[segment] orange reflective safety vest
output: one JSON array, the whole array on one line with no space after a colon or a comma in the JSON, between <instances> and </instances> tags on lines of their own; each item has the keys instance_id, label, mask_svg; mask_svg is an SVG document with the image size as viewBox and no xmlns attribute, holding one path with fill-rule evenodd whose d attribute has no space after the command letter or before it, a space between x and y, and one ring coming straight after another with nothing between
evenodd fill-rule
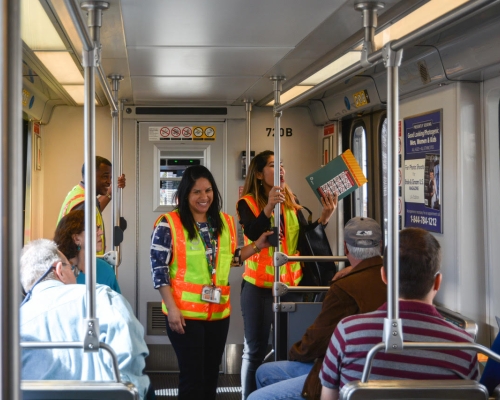
<instances>
[{"instance_id":1,"label":"orange reflective safety vest","mask_svg":"<svg viewBox=\"0 0 500 400\"><path fill-rule=\"evenodd\" d=\"M274 280L274 271L273 260L274 248L269 247L247 259L245 263L245 271L243 275L243 279L259 287L266 288L272 287ZM285 230L283 233L284 239L281 243L283 253L292 256L298 256L297 248L299 233L299 224L296 211L282 206L281 211L283 213ZM299 262L289 262L280 267L280 281L290 286L297 286L302 278L302 270ZM261 211L252 195L246 195L241 198L244 199L257 218ZM245 236L245 245L252 242ZM274 226L274 214L271 218L271 225Z\"/></svg>"},{"instance_id":2,"label":"orange reflective safety vest","mask_svg":"<svg viewBox=\"0 0 500 400\"><path fill-rule=\"evenodd\" d=\"M230 268L237 241L233 217L221 212L221 216L224 226L218 238L217 244L216 265L215 274L211 276L208 266L203 240L199 234L192 242L188 238L188 233L183 226L177 210L163 215L155 221L155 228L164 216L170 225L172 238L172 259L170 265L171 290L177 306L185 319L210 320L218 320L226 318L230 315L230 287L228 283ZM209 303L201 300L202 286L213 284L221 289L221 300L220 304ZM167 306L162 301L162 312L168 316Z\"/></svg>"},{"instance_id":3,"label":"orange reflective safety vest","mask_svg":"<svg viewBox=\"0 0 500 400\"><path fill-rule=\"evenodd\" d=\"M61 219L65 216L75 207L80 204L84 202L85 198L85 188L80 184L78 184L69 192L64 201L61 208L56 225L58 224ZM101 251L96 251L96 255L104 255L105 251L105 229L103 220L101 212L98 206L96 206L96 226L101 227L103 233L102 236L102 241L103 245Z\"/></svg>"}]
</instances>

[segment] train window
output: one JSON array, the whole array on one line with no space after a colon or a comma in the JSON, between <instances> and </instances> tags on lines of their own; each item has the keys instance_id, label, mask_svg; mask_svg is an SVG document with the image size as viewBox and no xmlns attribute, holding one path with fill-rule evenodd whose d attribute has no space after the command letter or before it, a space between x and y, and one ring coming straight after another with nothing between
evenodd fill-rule
<instances>
[{"instance_id":1,"label":"train window","mask_svg":"<svg viewBox=\"0 0 500 400\"><path fill-rule=\"evenodd\" d=\"M383 210L383 219L384 239L384 243L387 243L388 235L388 218L387 220L388 212L388 184L387 179L388 161L387 157L388 151L388 123L387 118L384 118L381 125L380 130L380 136L381 144L380 144L382 164L381 176L383 200L382 204Z\"/></svg>"},{"instance_id":2,"label":"train window","mask_svg":"<svg viewBox=\"0 0 500 400\"><path fill-rule=\"evenodd\" d=\"M352 151L355 157L362 169L365 176L367 176L367 148L366 131L364 127L360 125L355 128L352 140ZM368 189L366 184L354 191L354 215L367 217L368 205Z\"/></svg>"}]
</instances>

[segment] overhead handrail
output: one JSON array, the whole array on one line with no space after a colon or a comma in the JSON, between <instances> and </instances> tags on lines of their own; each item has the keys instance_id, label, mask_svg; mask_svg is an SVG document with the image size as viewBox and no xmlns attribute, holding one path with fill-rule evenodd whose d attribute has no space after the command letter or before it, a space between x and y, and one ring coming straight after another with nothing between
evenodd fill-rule
<instances>
[{"instance_id":1,"label":"overhead handrail","mask_svg":"<svg viewBox=\"0 0 500 400\"><path fill-rule=\"evenodd\" d=\"M46 348L55 349L84 349L84 342L21 342L20 345L22 348L31 349L48 349ZM122 383L119 371L119 367L116 354L112 347L103 342L99 342L99 348L107 351L110 355L112 360L113 366L113 370L115 377L115 381L118 383Z\"/></svg>"},{"instance_id":2,"label":"overhead handrail","mask_svg":"<svg viewBox=\"0 0 500 400\"><path fill-rule=\"evenodd\" d=\"M107 79L106 75L103 69L102 64L98 64L97 71L100 83L104 91L104 93L109 104L112 110L112 112L117 112L118 110L117 106L117 102L113 95L112 90L109 85Z\"/></svg>"},{"instance_id":3,"label":"overhead handrail","mask_svg":"<svg viewBox=\"0 0 500 400\"><path fill-rule=\"evenodd\" d=\"M416 30L393 42L392 49L396 51L402 49L432 33L473 13L499 0L474 0L466 3ZM298 96L291 100L275 108L275 111L282 111L299 104L315 95L320 94L334 84L349 78L365 70L360 60L346 69L334 75ZM367 59L370 64L375 64L383 59L382 50L378 50L367 56Z\"/></svg>"},{"instance_id":4,"label":"overhead handrail","mask_svg":"<svg viewBox=\"0 0 500 400\"><path fill-rule=\"evenodd\" d=\"M82 43L84 53L94 50L94 43L82 18L76 0L65 0L64 2L71 18L74 26ZM100 82L107 100L114 111L117 111L117 105L113 98L105 73L100 62L96 69Z\"/></svg>"}]
</instances>

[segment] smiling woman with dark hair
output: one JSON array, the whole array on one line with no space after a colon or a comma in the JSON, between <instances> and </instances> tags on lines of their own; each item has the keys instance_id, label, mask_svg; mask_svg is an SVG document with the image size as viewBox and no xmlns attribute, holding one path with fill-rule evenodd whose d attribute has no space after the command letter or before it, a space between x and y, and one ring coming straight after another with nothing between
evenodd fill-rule
<instances>
[{"instance_id":1,"label":"smiling woman with dark hair","mask_svg":"<svg viewBox=\"0 0 500 400\"><path fill-rule=\"evenodd\" d=\"M76 265L80 272L77 278L77 283L81 284L85 284L85 235L84 210L73 210L61 219L54 234L54 240L57 244L59 249L67 258L72 265ZM96 258L96 281L97 283L106 285L120 294L121 291L114 272L111 266L101 258ZM101 251L103 244L101 227L98 226L96 232L96 251Z\"/></svg>"},{"instance_id":2,"label":"smiling woman with dark hair","mask_svg":"<svg viewBox=\"0 0 500 400\"><path fill-rule=\"evenodd\" d=\"M164 214L156 221L152 239L150 255L154 288L160 292L162 299L162 308L166 321L167 334L176 353L180 370L178 399L183 400L199 399L210 400L215 399L220 365L229 327L230 304L229 297L230 293L229 278L230 267L241 266L243 261L262 249L270 246L267 237L271 232L265 232L251 245L236 249L236 232L233 217L221 212L222 204L221 197L211 172L205 166L192 166L185 170L175 196L177 207L174 211Z\"/></svg>"}]
</instances>

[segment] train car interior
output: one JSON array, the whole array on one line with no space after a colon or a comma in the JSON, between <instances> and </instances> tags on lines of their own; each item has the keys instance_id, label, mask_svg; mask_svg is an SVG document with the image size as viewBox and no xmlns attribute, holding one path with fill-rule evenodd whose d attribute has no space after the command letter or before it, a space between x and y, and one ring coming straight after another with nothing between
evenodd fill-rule
<instances>
[{"instance_id":1,"label":"train car interior","mask_svg":"<svg viewBox=\"0 0 500 400\"><path fill-rule=\"evenodd\" d=\"M240 246L244 241L236 210L251 157L268 149L283 163L287 183L302 204L310 209L314 220L320 217L322 206L306 177L350 149L368 182L340 201L325 230L335 262L329 261L332 275L344 267L344 223L357 216L374 218L382 227L384 244L391 249L399 230L413 225L431 231L441 246L443 283L434 301L444 318L471 333L476 343L489 349L499 331L495 317L500 315L500 245L500 210L497 204L500 197L500 0L209 0L106 0L0 0L3 6L2 98L2 217L4 221L0 251L2 255L2 395L4 399L58 398L65 385L43 398L41 386L24 383L22 396L20 372L9 368L20 363L18 316L20 298L18 265L22 245L39 238L53 239L61 206L69 190L82 179L82 165L99 154L113 162L113 199L103 212L107 256L114 267L121 290L144 329L149 355L145 364L158 400L177 397L178 368L176 355L167 336L160 295L152 286L150 257L151 235L157 218L177 207L173 198L186 167L202 164L212 172L222 196L222 211L234 217ZM228 279L232 288L230 326L220 371L217 399L241 399L240 375L244 339L240 297L243 268L232 268ZM322 307L308 296L289 312L276 312L278 325L269 337L269 360L285 359L288 348L299 339ZM488 398L478 384L442 386L438 383L406 388L426 398ZM385 398L406 398L408 392L392 393L390 386L351 388L344 399L376 398L381 389ZM119 190L116 179L124 173L127 187ZM96 390L83 386L74 399Z\"/></svg>"}]
</instances>

